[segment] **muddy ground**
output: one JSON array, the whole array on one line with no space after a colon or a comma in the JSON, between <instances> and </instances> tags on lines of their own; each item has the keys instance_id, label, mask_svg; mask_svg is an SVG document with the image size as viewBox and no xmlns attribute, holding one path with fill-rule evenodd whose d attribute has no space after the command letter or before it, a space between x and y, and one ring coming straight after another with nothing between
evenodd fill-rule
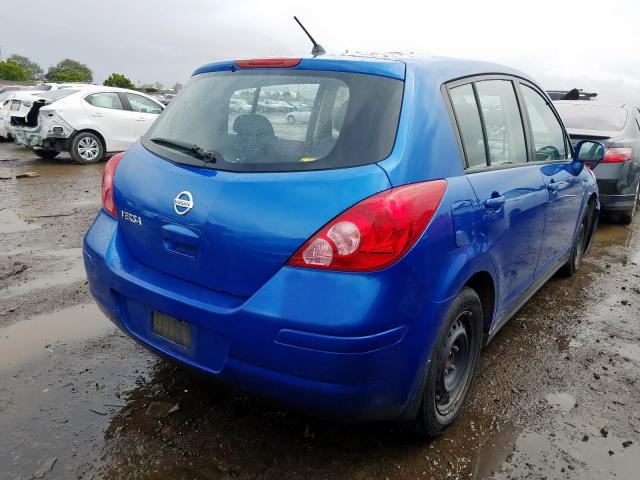
<instances>
[{"instance_id":1,"label":"muddy ground","mask_svg":"<svg viewBox=\"0 0 640 480\"><path fill-rule=\"evenodd\" d=\"M452 429L436 441L423 442L394 424L342 425L300 414L243 392L230 389L153 356L113 328L90 301L81 260L81 238L99 207L101 166L76 166L66 156L48 162L27 151L3 142L0 146L0 178L0 204L0 478L252 479L256 478L305 479L448 479L639 479L640 463L640 218L630 227L602 222L593 248L575 278L553 278L487 346L464 414ZM34 178L13 178L24 172L38 172Z\"/></svg>"}]
</instances>

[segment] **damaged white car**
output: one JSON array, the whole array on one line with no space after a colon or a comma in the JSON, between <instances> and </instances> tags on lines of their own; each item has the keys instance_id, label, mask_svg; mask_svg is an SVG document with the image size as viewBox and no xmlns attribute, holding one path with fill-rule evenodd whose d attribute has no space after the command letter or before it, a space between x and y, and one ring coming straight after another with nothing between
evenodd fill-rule
<instances>
[{"instance_id":1,"label":"damaged white car","mask_svg":"<svg viewBox=\"0 0 640 480\"><path fill-rule=\"evenodd\" d=\"M32 101L12 98L10 108L10 119L12 134L16 143L33 148L37 155L44 158L54 158L62 151L68 151L75 162L81 164L90 164L100 162L107 153L123 151L129 148L138 138L144 134L164 108L162 104L151 97L132 90L100 86L84 86L76 88L72 87L48 92L35 96Z\"/></svg>"}]
</instances>

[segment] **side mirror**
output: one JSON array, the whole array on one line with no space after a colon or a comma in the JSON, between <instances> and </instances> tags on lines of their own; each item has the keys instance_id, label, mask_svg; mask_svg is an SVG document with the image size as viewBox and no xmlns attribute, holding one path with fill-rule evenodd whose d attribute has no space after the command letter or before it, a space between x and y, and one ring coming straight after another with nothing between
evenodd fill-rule
<instances>
[{"instance_id":1,"label":"side mirror","mask_svg":"<svg viewBox=\"0 0 640 480\"><path fill-rule=\"evenodd\" d=\"M576 144L575 150L574 161L588 165L591 169L595 169L604 158L606 149L603 143L591 140L581 140Z\"/></svg>"}]
</instances>

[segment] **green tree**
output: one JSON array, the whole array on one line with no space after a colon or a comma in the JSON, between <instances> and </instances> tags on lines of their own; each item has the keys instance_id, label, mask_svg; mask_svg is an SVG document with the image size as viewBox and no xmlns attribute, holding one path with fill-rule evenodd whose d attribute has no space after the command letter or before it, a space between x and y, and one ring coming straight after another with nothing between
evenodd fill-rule
<instances>
[{"instance_id":1,"label":"green tree","mask_svg":"<svg viewBox=\"0 0 640 480\"><path fill-rule=\"evenodd\" d=\"M65 59L56 65L49 68L45 77L48 81L57 82L80 82L91 83L93 80L93 72L85 65L77 61L70 59Z\"/></svg>"},{"instance_id":2,"label":"green tree","mask_svg":"<svg viewBox=\"0 0 640 480\"><path fill-rule=\"evenodd\" d=\"M103 83L104 86L108 86L117 87L121 88L134 89L135 87L131 80L126 77L125 75L117 73L112 73Z\"/></svg>"},{"instance_id":3,"label":"green tree","mask_svg":"<svg viewBox=\"0 0 640 480\"><path fill-rule=\"evenodd\" d=\"M171 89L177 93L182 87L182 84L180 82L176 82Z\"/></svg>"},{"instance_id":4,"label":"green tree","mask_svg":"<svg viewBox=\"0 0 640 480\"><path fill-rule=\"evenodd\" d=\"M10 60L0 61L0 79L4 80L19 81L25 81L29 79L29 75L27 71L22 67L14 61Z\"/></svg>"},{"instance_id":5,"label":"green tree","mask_svg":"<svg viewBox=\"0 0 640 480\"><path fill-rule=\"evenodd\" d=\"M28 72L28 80L42 80L44 77L44 72L41 66L35 62L32 61L27 57L15 54L11 54L7 59L16 63L21 67Z\"/></svg>"},{"instance_id":6,"label":"green tree","mask_svg":"<svg viewBox=\"0 0 640 480\"><path fill-rule=\"evenodd\" d=\"M160 91L164 89L163 84L160 82L157 82L153 83L149 83L141 84L138 88L145 92L154 93Z\"/></svg>"}]
</instances>

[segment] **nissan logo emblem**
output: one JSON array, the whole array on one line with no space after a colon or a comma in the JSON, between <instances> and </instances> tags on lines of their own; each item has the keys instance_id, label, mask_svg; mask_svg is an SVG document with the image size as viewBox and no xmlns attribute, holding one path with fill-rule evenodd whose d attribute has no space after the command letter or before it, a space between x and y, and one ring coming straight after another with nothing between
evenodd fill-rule
<instances>
[{"instance_id":1,"label":"nissan logo emblem","mask_svg":"<svg viewBox=\"0 0 640 480\"><path fill-rule=\"evenodd\" d=\"M184 215L188 213L194 206L192 194L188 191L181 191L175 198L173 202L175 212L179 215Z\"/></svg>"}]
</instances>

